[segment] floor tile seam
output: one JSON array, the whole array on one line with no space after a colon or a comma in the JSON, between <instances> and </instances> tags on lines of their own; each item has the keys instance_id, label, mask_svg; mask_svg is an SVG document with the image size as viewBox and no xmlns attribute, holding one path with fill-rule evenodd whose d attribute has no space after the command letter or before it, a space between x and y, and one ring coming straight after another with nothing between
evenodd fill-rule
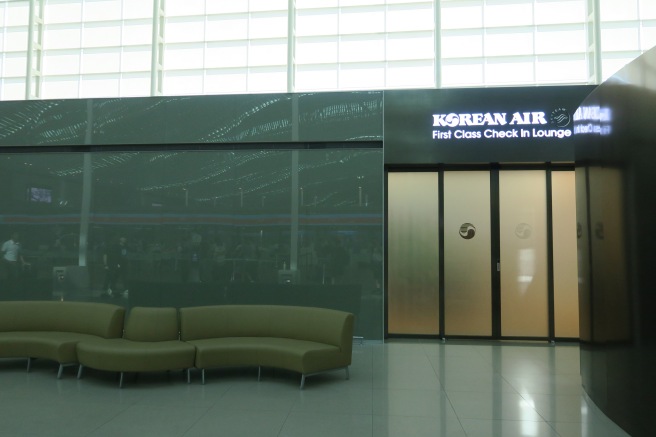
<instances>
[{"instance_id":1,"label":"floor tile seam","mask_svg":"<svg viewBox=\"0 0 656 437\"><path fill-rule=\"evenodd\" d=\"M516 422L521 423L525 422L536 423L543 423L549 427L553 432L556 435L554 436L563 437L555 428L551 423L547 422L526 421L522 420L502 419L477 419L469 418L464 420L470 420L492 422Z\"/></svg>"},{"instance_id":2,"label":"floor tile seam","mask_svg":"<svg viewBox=\"0 0 656 437\"><path fill-rule=\"evenodd\" d=\"M307 410L303 408L303 401L299 399L292 404L290 408L289 407L290 412L310 412L315 410L307 411ZM365 414L371 414L373 411L373 404L374 402L373 397L373 393L368 390L364 390L364 391L369 393L369 402L371 406L371 411L368 413L362 413ZM321 402L325 402L325 399L322 400L320 399ZM351 413L347 413L345 414L349 414Z\"/></svg>"},{"instance_id":3,"label":"floor tile seam","mask_svg":"<svg viewBox=\"0 0 656 437\"><path fill-rule=\"evenodd\" d=\"M596 420L591 420L593 421L587 420L545 420L549 423L553 425L561 423L562 424L574 424L581 425L585 423L596 422Z\"/></svg>"},{"instance_id":4,"label":"floor tile seam","mask_svg":"<svg viewBox=\"0 0 656 437\"><path fill-rule=\"evenodd\" d=\"M480 390L482 389L474 388L451 387L447 387L442 390L446 392L457 393L477 394L484 395L490 395L495 393L508 394L519 394L513 389L492 390L484 391Z\"/></svg>"},{"instance_id":5,"label":"floor tile seam","mask_svg":"<svg viewBox=\"0 0 656 437\"><path fill-rule=\"evenodd\" d=\"M211 407L207 407L207 411L206 411L197 418L195 422L190 425L189 426L180 436L180 437L184 437L188 435L192 430L195 426L199 424L201 420L203 420L209 413L213 408L213 406Z\"/></svg>"},{"instance_id":6,"label":"floor tile seam","mask_svg":"<svg viewBox=\"0 0 656 437\"><path fill-rule=\"evenodd\" d=\"M471 420L488 421L492 422L493 421L512 422L521 423L542 423L547 424L550 422L543 420L532 420L526 419L504 418L505 417L497 418L492 418L470 417L461 417L462 420Z\"/></svg>"},{"instance_id":7,"label":"floor tile seam","mask_svg":"<svg viewBox=\"0 0 656 437\"><path fill-rule=\"evenodd\" d=\"M445 391L445 396L450 405L461 428L463 432L463 434L467 435L465 428L462 422L462 420L448 394L449 393Z\"/></svg>"},{"instance_id":8,"label":"floor tile seam","mask_svg":"<svg viewBox=\"0 0 656 437\"><path fill-rule=\"evenodd\" d=\"M292 414L292 410L291 410L287 412L287 414L281 424L277 434L275 434L279 437L281 436L286 424L289 419L290 415Z\"/></svg>"},{"instance_id":9,"label":"floor tile seam","mask_svg":"<svg viewBox=\"0 0 656 437\"><path fill-rule=\"evenodd\" d=\"M123 403L116 402L112 402L97 400L93 400L85 399L88 395L81 395L79 400L71 400L68 393L65 398L65 403L68 405L86 405L93 404L100 407L107 404L118 405L122 406L121 411L125 411L124 410L141 404L138 403L143 400L143 396L141 396L137 399L130 400ZM61 399L53 399L56 401Z\"/></svg>"},{"instance_id":10,"label":"floor tile seam","mask_svg":"<svg viewBox=\"0 0 656 437\"><path fill-rule=\"evenodd\" d=\"M467 394L478 393L482 395L489 394L496 394L494 393L503 394L513 394L521 396L521 395L512 385L508 385L512 388L512 391L494 390L457 390L446 388L442 389L447 393L465 393Z\"/></svg>"},{"instance_id":11,"label":"floor tile seam","mask_svg":"<svg viewBox=\"0 0 656 437\"><path fill-rule=\"evenodd\" d=\"M356 416L369 418L370 425L372 430L371 437L378 437L373 435L374 430L373 429L373 410L371 414L349 413L328 413L312 411L295 411L291 410L293 411L289 411L285 419L281 425L280 429L277 434L278 437L281 437L284 429L289 419L292 414L309 415L320 415L325 417L338 416L350 416L348 417Z\"/></svg>"},{"instance_id":12,"label":"floor tile seam","mask_svg":"<svg viewBox=\"0 0 656 437\"><path fill-rule=\"evenodd\" d=\"M556 399L561 398L573 398L569 400L572 400L577 397L580 401L585 398L581 395L575 394L563 394L545 393L519 392L518 394L527 401L534 401L533 396L537 396L552 397Z\"/></svg>"},{"instance_id":13,"label":"floor tile seam","mask_svg":"<svg viewBox=\"0 0 656 437\"><path fill-rule=\"evenodd\" d=\"M498 375L501 377L502 381L506 383L509 387L511 387L514 392L519 395L522 396L521 392L516 388L514 384L513 384L502 374Z\"/></svg>"},{"instance_id":14,"label":"floor tile seam","mask_svg":"<svg viewBox=\"0 0 656 437\"><path fill-rule=\"evenodd\" d=\"M374 412L373 417L393 417L412 418L433 419L442 420L457 419L459 418L456 412L452 410L452 414L446 413L446 415L440 414L431 414L433 415L425 414L410 414L394 413L390 414L380 413Z\"/></svg>"},{"instance_id":15,"label":"floor tile seam","mask_svg":"<svg viewBox=\"0 0 656 437\"><path fill-rule=\"evenodd\" d=\"M440 387L441 388L372 388L372 393L377 391L382 392L398 391L399 392L432 392L443 393L445 392L444 388Z\"/></svg>"},{"instance_id":16,"label":"floor tile seam","mask_svg":"<svg viewBox=\"0 0 656 437\"><path fill-rule=\"evenodd\" d=\"M213 407L206 407L206 411L202 414L191 424L188 427L181 435L181 437L183 437L189 433L202 419L203 418L207 415L212 408Z\"/></svg>"},{"instance_id":17,"label":"floor tile seam","mask_svg":"<svg viewBox=\"0 0 656 437\"><path fill-rule=\"evenodd\" d=\"M451 417L435 416L414 415L398 414L399 413L392 414L388 414L374 413L371 417L380 418L390 417L403 418L414 418L433 419L440 420L444 419L449 420L455 420L458 418L455 414Z\"/></svg>"},{"instance_id":18,"label":"floor tile seam","mask_svg":"<svg viewBox=\"0 0 656 437\"><path fill-rule=\"evenodd\" d=\"M559 388L551 386L551 383L545 390L544 386L540 386L527 388L525 387L521 390L513 383L509 381L504 379L508 385L513 388L514 391L521 395L524 393L528 395L549 396L576 396L582 394L582 387L577 387L565 388L563 387Z\"/></svg>"},{"instance_id":19,"label":"floor tile seam","mask_svg":"<svg viewBox=\"0 0 656 437\"><path fill-rule=\"evenodd\" d=\"M432 356L422 351L404 351L406 352L381 353L377 353L371 354L379 358L386 358L390 359L397 358L406 358L417 359Z\"/></svg>"},{"instance_id":20,"label":"floor tile seam","mask_svg":"<svg viewBox=\"0 0 656 437\"><path fill-rule=\"evenodd\" d=\"M520 397L526 401L527 402L532 402L531 407L536 414L543 419L543 421L547 422L548 423L550 422L546 416L546 415L541 413L537 407L536 408L535 403L533 399L529 398L523 394L522 393L518 393Z\"/></svg>"},{"instance_id":21,"label":"floor tile seam","mask_svg":"<svg viewBox=\"0 0 656 437\"><path fill-rule=\"evenodd\" d=\"M463 378L470 379L474 377L483 378L490 378L491 383L498 378L503 378L502 375L496 372L491 373L466 371L459 371L455 372L451 371L440 371L436 370L437 375L440 380L448 378Z\"/></svg>"},{"instance_id":22,"label":"floor tile seam","mask_svg":"<svg viewBox=\"0 0 656 437\"><path fill-rule=\"evenodd\" d=\"M375 404L373 377L373 356L372 359L372 371L371 376L372 376L371 397L371 437L376 437L374 434L374 430L373 421Z\"/></svg>"},{"instance_id":23,"label":"floor tile seam","mask_svg":"<svg viewBox=\"0 0 656 437\"><path fill-rule=\"evenodd\" d=\"M335 412L313 411L293 410L288 412L288 416L293 414L310 415L319 415L328 417L331 416L353 416L370 417L374 415L371 413L365 413L343 412Z\"/></svg>"},{"instance_id":24,"label":"floor tile seam","mask_svg":"<svg viewBox=\"0 0 656 437\"><path fill-rule=\"evenodd\" d=\"M494 370L494 363L493 354L489 355L487 355L483 353L481 348L475 348L474 350L475 352L479 357L481 361L487 364L489 364Z\"/></svg>"},{"instance_id":25,"label":"floor tile seam","mask_svg":"<svg viewBox=\"0 0 656 437\"><path fill-rule=\"evenodd\" d=\"M293 406L286 408L280 408L276 409L272 408L262 408L258 407L254 408L245 407L229 406L222 406L220 407L216 405L212 405L209 409L219 408L223 411L232 412L254 412L279 413L290 412L294 411Z\"/></svg>"},{"instance_id":26,"label":"floor tile seam","mask_svg":"<svg viewBox=\"0 0 656 437\"><path fill-rule=\"evenodd\" d=\"M447 390L445 392L447 397L451 403L454 410L459 417L457 410L453 405L449 393L462 393L467 394L476 393L480 393L482 392L460 391ZM530 422L547 422L546 418L541 414L539 412L535 407L531 406L531 410L542 420L527 420ZM515 394L519 396L524 400L527 401L526 398L519 393L510 393L511 394ZM477 418L463 417L463 419L475 419ZM523 420L511 419L502 419L505 420L514 420L521 421ZM500 394L509 394L504 392L500 392ZM498 419L485 419L488 420L500 420ZM482 394L488 394L491 392L486 392ZM497 392L492 392L493 394Z\"/></svg>"},{"instance_id":27,"label":"floor tile seam","mask_svg":"<svg viewBox=\"0 0 656 437\"><path fill-rule=\"evenodd\" d=\"M91 430L88 434L88 435L92 435L100 429L105 426L117 419L121 414L125 413L128 409L133 407L138 404L130 404L132 405L124 406L120 411L116 412L113 416Z\"/></svg>"}]
</instances>

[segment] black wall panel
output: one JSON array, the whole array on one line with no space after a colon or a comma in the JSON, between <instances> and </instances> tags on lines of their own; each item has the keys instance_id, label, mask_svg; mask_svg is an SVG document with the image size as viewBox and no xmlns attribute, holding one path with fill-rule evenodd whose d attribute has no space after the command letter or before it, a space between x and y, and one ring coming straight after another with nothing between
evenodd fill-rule
<instances>
[{"instance_id":1,"label":"black wall panel","mask_svg":"<svg viewBox=\"0 0 656 437\"><path fill-rule=\"evenodd\" d=\"M656 49L652 49L619 72L593 92L582 104L575 117L577 175L586 175L577 179L578 192L586 192L587 196L577 196L577 210L586 212L579 215L580 262L590 267L580 279L585 293L581 293L581 312L589 316L581 319L581 370L585 390L604 412L633 436L653 436L653 413L656 409L656 285L654 271L656 264L656 208L655 204L656 183L653 166L656 161Z\"/></svg>"}]
</instances>

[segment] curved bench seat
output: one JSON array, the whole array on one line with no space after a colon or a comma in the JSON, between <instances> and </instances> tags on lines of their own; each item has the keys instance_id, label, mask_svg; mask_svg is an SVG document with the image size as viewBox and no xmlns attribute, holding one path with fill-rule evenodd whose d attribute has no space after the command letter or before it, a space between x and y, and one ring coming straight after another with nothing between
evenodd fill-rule
<instances>
[{"instance_id":1,"label":"curved bench seat","mask_svg":"<svg viewBox=\"0 0 656 437\"><path fill-rule=\"evenodd\" d=\"M125 309L116 305L100 303L57 301L12 301L10 302L0 302L0 357L24 357L28 359L27 371L30 371L32 359L39 358L56 361L59 365L58 378L62 375L64 366L78 364L76 345L81 341L115 338L120 337L123 329Z\"/></svg>"},{"instance_id":2,"label":"curved bench seat","mask_svg":"<svg viewBox=\"0 0 656 437\"><path fill-rule=\"evenodd\" d=\"M230 337L217 339L189 340L186 342L193 345L197 348L195 366L200 369L222 367L228 367L249 366L281 368L307 375L315 373L320 369L327 370L345 367L343 362L339 359L340 351L338 347L315 342L292 339L267 337ZM204 371L202 376L204 384Z\"/></svg>"},{"instance_id":3,"label":"curved bench seat","mask_svg":"<svg viewBox=\"0 0 656 437\"><path fill-rule=\"evenodd\" d=\"M77 344L77 354L80 365L78 372L78 378L82 377L84 367L89 367L98 370L120 372L120 378L119 387L123 387L124 372L137 372L164 371L182 369L187 371L187 378L189 383L189 369L193 367L196 349L193 345L183 342L179 340L179 327L177 310L173 308L154 308L134 307L128 315L123 338L103 340L84 341Z\"/></svg>"},{"instance_id":4,"label":"curved bench seat","mask_svg":"<svg viewBox=\"0 0 656 437\"><path fill-rule=\"evenodd\" d=\"M102 341L82 341L77 344L78 361L85 366L104 371L129 372L162 371L176 369L187 369L193 367L195 350L194 346L177 340L154 342L139 342L123 339L113 339Z\"/></svg>"},{"instance_id":5,"label":"curved bench seat","mask_svg":"<svg viewBox=\"0 0 656 437\"><path fill-rule=\"evenodd\" d=\"M27 357L48 359L64 363L72 363L77 362L76 344L82 341L93 341L99 338L93 335L67 332L54 332L38 331L26 332L22 332L9 332L0 334L0 346L3 356L12 357Z\"/></svg>"},{"instance_id":6,"label":"curved bench seat","mask_svg":"<svg viewBox=\"0 0 656 437\"><path fill-rule=\"evenodd\" d=\"M348 379L348 367L351 363L354 315L350 313L320 308L267 305L224 305L216 306L180 308L181 340L196 346L195 367L202 370L202 382L205 383L205 369L223 367L248 366L280 368L301 373L301 389L306 377L329 370L345 369Z\"/></svg>"}]
</instances>

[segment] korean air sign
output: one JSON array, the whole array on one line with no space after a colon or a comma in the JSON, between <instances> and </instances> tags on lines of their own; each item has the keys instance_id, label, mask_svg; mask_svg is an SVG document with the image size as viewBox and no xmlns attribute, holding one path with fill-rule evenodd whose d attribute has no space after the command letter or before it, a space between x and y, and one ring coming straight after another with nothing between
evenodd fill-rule
<instances>
[{"instance_id":1,"label":"korean air sign","mask_svg":"<svg viewBox=\"0 0 656 437\"><path fill-rule=\"evenodd\" d=\"M436 141L445 140L472 140L495 139L528 138L546 138L561 139L571 137L573 132L569 127L571 120L569 113L564 108L558 108L549 113L541 111L460 113L438 113L432 115L432 139Z\"/></svg>"}]
</instances>

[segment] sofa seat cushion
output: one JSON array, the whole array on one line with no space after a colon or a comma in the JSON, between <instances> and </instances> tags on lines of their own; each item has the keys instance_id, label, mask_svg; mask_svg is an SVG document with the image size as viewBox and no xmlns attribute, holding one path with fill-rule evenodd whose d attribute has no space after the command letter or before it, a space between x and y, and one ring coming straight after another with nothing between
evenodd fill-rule
<instances>
[{"instance_id":1,"label":"sofa seat cushion","mask_svg":"<svg viewBox=\"0 0 656 437\"><path fill-rule=\"evenodd\" d=\"M260 356L261 365L266 366L283 368L305 374L309 374L340 367L345 365L341 361L340 348L336 346L309 341L281 338L271 338L263 343L259 352Z\"/></svg>"},{"instance_id":2,"label":"sofa seat cushion","mask_svg":"<svg viewBox=\"0 0 656 437\"><path fill-rule=\"evenodd\" d=\"M94 335L71 332L43 331L18 331L16 332L0 332L0 356L5 357L26 357L50 359L62 364L73 363L78 362L76 350L77 343L81 341L93 341L100 338Z\"/></svg>"},{"instance_id":3,"label":"sofa seat cushion","mask_svg":"<svg viewBox=\"0 0 656 437\"><path fill-rule=\"evenodd\" d=\"M95 369L108 371L125 372L162 371L168 370L185 369L193 367L194 363L195 349L193 345L177 340L153 342L145 342L122 339L108 339L106 340L80 342L77 346L78 359L81 364Z\"/></svg>"},{"instance_id":4,"label":"sofa seat cushion","mask_svg":"<svg viewBox=\"0 0 656 437\"><path fill-rule=\"evenodd\" d=\"M310 341L283 338L261 337L227 337L210 339L192 340L187 341L196 347L196 354L195 367L200 368L242 366L246 365L282 368L307 374L336 367L334 363L339 347Z\"/></svg>"}]
</instances>

